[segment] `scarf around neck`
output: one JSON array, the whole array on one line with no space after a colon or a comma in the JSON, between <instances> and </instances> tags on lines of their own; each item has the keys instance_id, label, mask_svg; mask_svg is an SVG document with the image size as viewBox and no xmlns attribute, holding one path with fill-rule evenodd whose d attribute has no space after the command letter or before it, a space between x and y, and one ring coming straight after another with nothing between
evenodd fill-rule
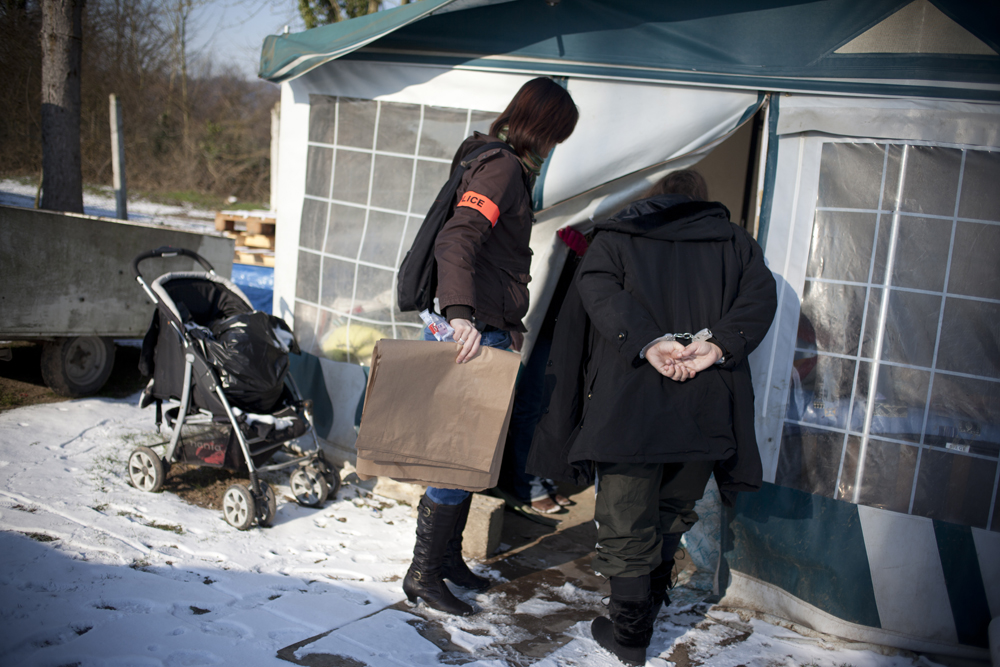
<instances>
[{"instance_id":1,"label":"scarf around neck","mask_svg":"<svg viewBox=\"0 0 1000 667\"><path fill-rule=\"evenodd\" d=\"M531 173L533 178L537 178L540 174L541 169L545 159L538 155L534 152L529 150L525 156L518 156L521 162L527 170ZM497 138L506 143L509 135L509 125L504 125L497 133Z\"/></svg>"}]
</instances>

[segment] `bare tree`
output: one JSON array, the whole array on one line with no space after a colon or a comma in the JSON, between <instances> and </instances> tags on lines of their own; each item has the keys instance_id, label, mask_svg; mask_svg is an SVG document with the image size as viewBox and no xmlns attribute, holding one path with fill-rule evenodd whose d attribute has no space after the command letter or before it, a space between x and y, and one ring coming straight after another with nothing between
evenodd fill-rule
<instances>
[{"instance_id":1,"label":"bare tree","mask_svg":"<svg viewBox=\"0 0 1000 667\"><path fill-rule=\"evenodd\" d=\"M205 0L191 0L186 26L171 19L179 0L86 0L81 29L86 36L79 68L79 169L86 184L110 184L112 179L107 96L116 93L124 111L124 144L129 168L128 180L133 192L154 194L175 202L233 195L253 203L266 201L270 192L270 112L280 92L271 83L246 79L237 69L221 68L192 50L190 42ZM0 0L0 176L36 180L42 169L42 5L48 0ZM47 195L66 193L66 189L50 180L44 187ZM72 161L56 159L54 167L46 166L49 178ZM74 207L44 202L47 207L69 209ZM260 0L225 0L250 4Z\"/></svg>"},{"instance_id":2,"label":"bare tree","mask_svg":"<svg viewBox=\"0 0 1000 667\"><path fill-rule=\"evenodd\" d=\"M83 213L80 139L81 93L82 17L85 0L42 0L42 97L41 101L43 172L43 192L41 208Z\"/></svg>"},{"instance_id":3,"label":"bare tree","mask_svg":"<svg viewBox=\"0 0 1000 667\"><path fill-rule=\"evenodd\" d=\"M180 104L184 149L187 156L191 156L194 149L191 128L191 106L189 94L188 48L190 39L188 34L188 30L193 13L207 0L170 0L167 4L167 14L172 30L172 46L173 68L171 76L171 87L172 89L175 77L179 78L180 96Z\"/></svg>"}]
</instances>

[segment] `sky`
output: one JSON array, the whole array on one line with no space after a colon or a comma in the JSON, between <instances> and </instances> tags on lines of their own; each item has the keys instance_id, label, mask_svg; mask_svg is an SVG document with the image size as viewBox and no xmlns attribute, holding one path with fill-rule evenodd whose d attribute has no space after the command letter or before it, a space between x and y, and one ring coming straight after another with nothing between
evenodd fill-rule
<instances>
[{"instance_id":1,"label":"sky","mask_svg":"<svg viewBox=\"0 0 1000 667\"><path fill-rule=\"evenodd\" d=\"M193 15L192 26L194 35L192 41L192 55L211 58L214 68L234 66L248 78L256 78L263 40L268 35L281 33L287 24L290 32L299 32L306 28L299 13L297 0L205 0ZM399 5L398 1L391 0L383 4L388 7Z\"/></svg>"},{"instance_id":2,"label":"sky","mask_svg":"<svg viewBox=\"0 0 1000 667\"><path fill-rule=\"evenodd\" d=\"M193 13L192 27L194 34L191 47L191 55L210 58L214 69L229 66L235 67L248 78L256 78L263 40L268 35L281 33L286 24L291 32L303 31L305 27L298 11L296 0L208 0Z\"/></svg>"}]
</instances>

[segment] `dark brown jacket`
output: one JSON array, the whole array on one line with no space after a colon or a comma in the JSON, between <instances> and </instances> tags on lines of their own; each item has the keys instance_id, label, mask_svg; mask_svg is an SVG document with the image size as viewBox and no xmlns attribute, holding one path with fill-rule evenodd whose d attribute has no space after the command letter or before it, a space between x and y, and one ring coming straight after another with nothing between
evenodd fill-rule
<instances>
[{"instance_id":1,"label":"dark brown jacket","mask_svg":"<svg viewBox=\"0 0 1000 667\"><path fill-rule=\"evenodd\" d=\"M530 193L531 179L518 158L508 151L496 149L482 155L465 174L456 194L454 213L439 233L435 244L438 278L436 296L443 313L450 306L470 307L477 321L504 330L525 331L522 320L527 311L530 262L529 240L533 218ZM500 140L477 132L463 143L456 154L454 165L478 146Z\"/></svg>"}]
</instances>

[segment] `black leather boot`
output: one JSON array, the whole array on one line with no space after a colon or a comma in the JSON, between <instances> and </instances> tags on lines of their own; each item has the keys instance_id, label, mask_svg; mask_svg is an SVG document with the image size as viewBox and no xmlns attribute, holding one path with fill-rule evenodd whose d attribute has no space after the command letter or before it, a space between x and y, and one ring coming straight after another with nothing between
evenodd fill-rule
<instances>
[{"instance_id":1,"label":"black leather boot","mask_svg":"<svg viewBox=\"0 0 1000 667\"><path fill-rule=\"evenodd\" d=\"M609 606L610 619L601 616L593 620L591 628L593 637L601 646L613 654L624 663L630 665L644 665L646 661L646 651L652 638L654 616L650 613L653 607L650 574L637 577L611 577L611 598Z\"/></svg>"},{"instance_id":2,"label":"black leather boot","mask_svg":"<svg viewBox=\"0 0 1000 667\"><path fill-rule=\"evenodd\" d=\"M485 591L493 584L489 579L476 575L469 569L462 556L462 541L463 533L467 523L472 500L471 494L464 502L459 505L459 514L452 538L448 543L443 567L442 576L458 586L477 591Z\"/></svg>"},{"instance_id":3,"label":"black leather boot","mask_svg":"<svg viewBox=\"0 0 1000 667\"><path fill-rule=\"evenodd\" d=\"M443 569L446 552L461 511L461 505L446 505L433 503L425 494L418 505L418 519L413 560L403 582L403 590L410 602L415 603L419 597L429 606L442 612L463 616L474 614L473 608L453 595L443 580Z\"/></svg>"}]
</instances>

